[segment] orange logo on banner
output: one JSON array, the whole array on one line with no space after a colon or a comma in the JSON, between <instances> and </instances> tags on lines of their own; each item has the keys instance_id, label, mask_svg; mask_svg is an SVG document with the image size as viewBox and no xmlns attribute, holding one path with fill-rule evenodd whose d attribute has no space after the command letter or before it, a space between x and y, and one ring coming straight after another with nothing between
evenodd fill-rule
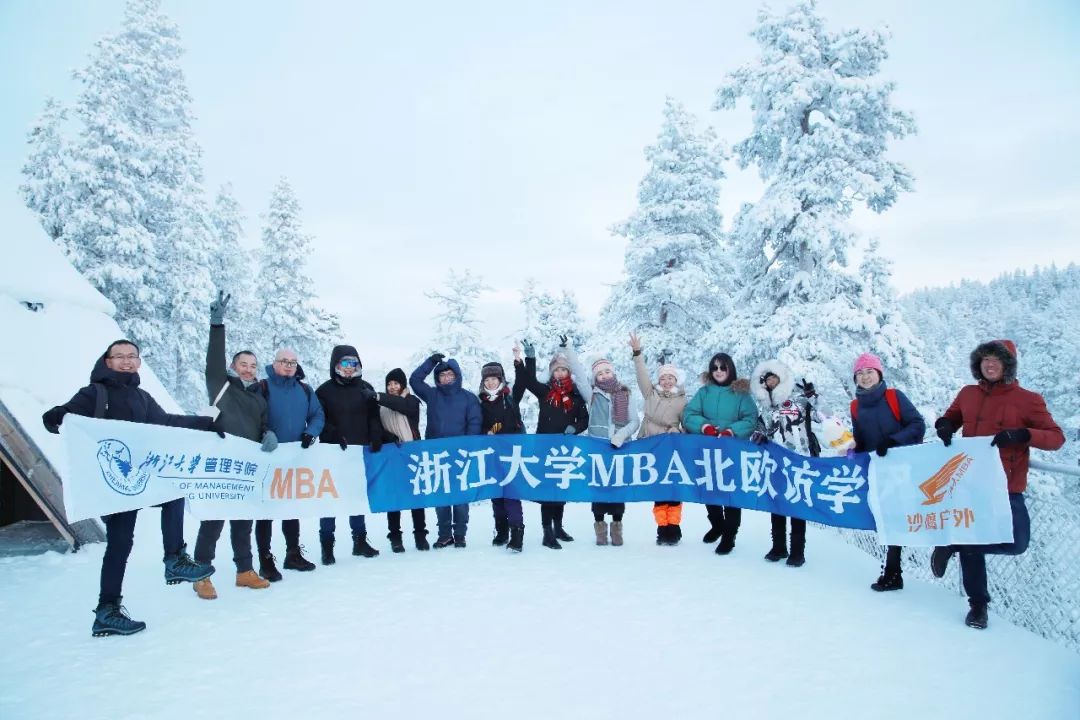
<instances>
[{"instance_id":1,"label":"orange logo on banner","mask_svg":"<svg viewBox=\"0 0 1080 720\"><path fill-rule=\"evenodd\" d=\"M929 478L920 484L919 487L927 498L922 504L931 505L939 503L947 497L951 495L960 480L973 462L972 458L964 453L959 453L950 459L937 471Z\"/></svg>"},{"instance_id":2,"label":"orange logo on banner","mask_svg":"<svg viewBox=\"0 0 1080 720\"><path fill-rule=\"evenodd\" d=\"M301 499L320 498L324 495L330 495L335 498L339 497L335 487L333 478L329 470L323 468L317 489L314 483L314 472L308 468L287 469L283 472L283 468L275 468L274 474L270 488L270 498L275 499Z\"/></svg>"}]
</instances>

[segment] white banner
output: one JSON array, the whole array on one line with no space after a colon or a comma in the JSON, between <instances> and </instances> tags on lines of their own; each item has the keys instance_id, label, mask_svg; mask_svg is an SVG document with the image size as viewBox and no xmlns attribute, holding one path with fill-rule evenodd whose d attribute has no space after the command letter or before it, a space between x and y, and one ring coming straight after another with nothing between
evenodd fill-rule
<instances>
[{"instance_id":1,"label":"white banner","mask_svg":"<svg viewBox=\"0 0 1080 720\"><path fill-rule=\"evenodd\" d=\"M69 462L63 485L66 516L72 521L155 505L185 496L189 510L199 519L284 519L306 517L340 517L369 513L362 447L356 446L343 451L336 445L316 445L304 450L299 443L283 443L272 453L262 452L258 443L228 435L222 440L215 433L84 417L68 413L60 430Z\"/></svg>"},{"instance_id":2,"label":"white banner","mask_svg":"<svg viewBox=\"0 0 1080 720\"><path fill-rule=\"evenodd\" d=\"M869 474L869 502L877 525L879 540L883 545L916 546L936 546L954 544L986 544L1012 541L1012 519L1006 479L997 448L990 446L991 437L956 438L949 447L936 443L894 448L883 459L873 454Z\"/></svg>"}]
</instances>

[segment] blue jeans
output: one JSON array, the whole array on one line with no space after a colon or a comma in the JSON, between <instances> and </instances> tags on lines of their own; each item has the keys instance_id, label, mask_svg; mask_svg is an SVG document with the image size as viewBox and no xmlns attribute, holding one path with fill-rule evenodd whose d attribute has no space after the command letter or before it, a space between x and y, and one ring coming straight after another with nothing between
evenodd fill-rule
<instances>
[{"instance_id":1,"label":"blue jeans","mask_svg":"<svg viewBox=\"0 0 1080 720\"><path fill-rule=\"evenodd\" d=\"M464 503L451 506L436 507L438 534L438 539L446 539L452 536L462 538L466 536L469 513L469 503Z\"/></svg>"},{"instance_id":2,"label":"blue jeans","mask_svg":"<svg viewBox=\"0 0 1080 720\"><path fill-rule=\"evenodd\" d=\"M365 515L361 515L349 516L349 523L353 539L366 535ZM336 518L332 517L320 518L320 528L319 533L321 539L333 539L336 528Z\"/></svg>"},{"instance_id":3,"label":"blue jeans","mask_svg":"<svg viewBox=\"0 0 1080 720\"><path fill-rule=\"evenodd\" d=\"M989 554L1006 555L1019 555L1025 552L1028 547L1030 539L1030 520L1023 493L1009 493L1009 500L1012 512L1013 538L1012 543L1002 543L982 545L959 545L953 547L958 551L964 588L971 603L989 603L990 599L988 592L985 556Z\"/></svg>"}]
</instances>

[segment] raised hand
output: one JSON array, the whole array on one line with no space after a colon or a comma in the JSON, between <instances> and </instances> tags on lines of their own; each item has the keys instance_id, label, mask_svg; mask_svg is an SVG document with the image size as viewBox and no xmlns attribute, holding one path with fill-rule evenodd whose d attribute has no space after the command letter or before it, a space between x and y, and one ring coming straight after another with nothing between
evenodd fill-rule
<instances>
[{"instance_id":1,"label":"raised hand","mask_svg":"<svg viewBox=\"0 0 1080 720\"><path fill-rule=\"evenodd\" d=\"M445 358L445 354L438 352L434 352L429 356L428 361L436 364L440 362Z\"/></svg>"},{"instance_id":2,"label":"raised hand","mask_svg":"<svg viewBox=\"0 0 1080 720\"><path fill-rule=\"evenodd\" d=\"M522 360L522 349L520 343L516 340L512 348L513 355L515 362Z\"/></svg>"},{"instance_id":3,"label":"raised hand","mask_svg":"<svg viewBox=\"0 0 1080 720\"><path fill-rule=\"evenodd\" d=\"M569 342L568 335L562 333L559 337L560 343L559 348L566 348Z\"/></svg>"},{"instance_id":4,"label":"raised hand","mask_svg":"<svg viewBox=\"0 0 1080 720\"><path fill-rule=\"evenodd\" d=\"M536 358L535 347L528 339L524 339L521 341L524 351L525 357L530 358Z\"/></svg>"},{"instance_id":5,"label":"raised hand","mask_svg":"<svg viewBox=\"0 0 1080 720\"><path fill-rule=\"evenodd\" d=\"M231 294L225 295L223 291L219 290L217 299L210 303L210 321L211 325L219 325L223 324L228 305L231 298Z\"/></svg>"},{"instance_id":6,"label":"raised hand","mask_svg":"<svg viewBox=\"0 0 1080 720\"><path fill-rule=\"evenodd\" d=\"M629 344L635 356L641 353L642 345L639 336L632 332L629 335Z\"/></svg>"}]
</instances>

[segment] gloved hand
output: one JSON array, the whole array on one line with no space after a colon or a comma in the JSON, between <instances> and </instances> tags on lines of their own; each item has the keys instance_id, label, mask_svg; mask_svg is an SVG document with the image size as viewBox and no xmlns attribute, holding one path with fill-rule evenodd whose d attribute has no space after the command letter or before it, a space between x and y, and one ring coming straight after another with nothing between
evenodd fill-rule
<instances>
[{"instance_id":1,"label":"gloved hand","mask_svg":"<svg viewBox=\"0 0 1080 720\"><path fill-rule=\"evenodd\" d=\"M710 424L705 424L702 428L701 433L705 435L713 437L718 437L720 433L718 429L714 426Z\"/></svg>"},{"instance_id":2,"label":"gloved hand","mask_svg":"<svg viewBox=\"0 0 1080 720\"><path fill-rule=\"evenodd\" d=\"M936 421L935 425L936 433L946 447L950 446L956 430L952 423L944 418L941 418Z\"/></svg>"},{"instance_id":3,"label":"gloved hand","mask_svg":"<svg viewBox=\"0 0 1080 720\"><path fill-rule=\"evenodd\" d=\"M536 358L535 346L527 339L523 339L521 342L524 352L526 358Z\"/></svg>"},{"instance_id":4,"label":"gloved hand","mask_svg":"<svg viewBox=\"0 0 1080 720\"><path fill-rule=\"evenodd\" d=\"M575 426L571 425L567 425L564 431L564 434L572 435L576 435L577 433Z\"/></svg>"},{"instance_id":5,"label":"gloved hand","mask_svg":"<svg viewBox=\"0 0 1080 720\"><path fill-rule=\"evenodd\" d=\"M718 437L735 437L734 432L730 428L726 428L718 433Z\"/></svg>"},{"instance_id":6,"label":"gloved hand","mask_svg":"<svg viewBox=\"0 0 1080 720\"><path fill-rule=\"evenodd\" d=\"M348 445L346 442L342 441L338 443L340 448L342 451L346 451L348 449Z\"/></svg>"},{"instance_id":7,"label":"gloved hand","mask_svg":"<svg viewBox=\"0 0 1080 720\"><path fill-rule=\"evenodd\" d=\"M309 448L313 443L315 439L313 436L307 433L303 433L301 436L301 448L305 449Z\"/></svg>"},{"instance_id":8,"label":"gloved hand","mask_svg":"<svg viewBox=\"0 0 1080 720\"><path fill-rule=\"evenodd\" d=\"M373 401L377 399L377 392L372 389L366 388L362 388L359 394L362 402L368 402Z\"/></svg>"},{"instance_id":9,"label":"gloved hand","mask_svg":"<svg viewBox=\"0 0 1080 720\"><path fill-rule=\"evenodd\" d=\"M1016 429L1009 429L998 432L992 441L990 445L1001 447L1029 443L1031 439L1031 432L1026 428L1020 428Z\"/></svg>"},{"instance_id":10,"label":"gloved hand","mask_svg":"<svg viewBox=\"0 0 1080 720\"><path fill-rule=\"evenodd\" d=\"M750 441L756 445L765 445L768 441L768 437L766 433L759 430L755 430L750 437Z\"/></svg>"},{"instance_id":11,"label":"gloved hand","mask_svg":"<svg viewBox=\"0 0 1080 720\"><path fill-rule=\"evenodd\" d=\"M814 384L811 382L807 382L804 377L801 384L796 383L796 386L801 392L804 397L811 398L816 396L816 390Z\"/></svg>"},{"instance_id":12,"label":"gloved hand","mask_svg":"<svg viewBox=\"0 0 1080 720\"><path fill-rule=\"evenodd\" d=\"M59 428L63 421L64 416L68 413L62 407L56 406L42 414L42 419L43 423L48 432L55 434L59 434Z\"/></svg>"},{"instance_id":13,"label":"gloved hand","mask_svg":"<svg viewBox=\"0 0 1080 720\"><path fill-rule=\"evenodd\" d=\"M223 325L225 314L232 295L225 295L223 291L219 290L218 296L217 300L213 301L210 306L210 325Z\"/></svg>"},{"instance_id":14,"label":"gloved hand","mask_svg":"<svg viewBox=\"0 0 1080 720\"><path fill-rule=\"evenodd\" d=\"M560 342L559 348L566 348L569 342L568 337L565 333L559 336Z\"/></svg>"},{"instance_id":15,"label":"gloved hand","mask_svg":"<svg viewBox=\"0 0 1080 720\"><path fill-rule=\"evenodd\" d=\"M442 361L445 357L444 353L438 352L434 352L429 356L428 361L433 364L437 364Z\"/></svg>"},{"instance_id":16,"label":"gloved hand","mask_svg":"<svg viewBox=\"0 0 1080 720\"><path fill-rule=\"evenodd\" d=\"M278 447L278 439L276 435L273 431L267 430L263 435L260 449L264 452L273 452Z\"/></svg>"},{"instance_id":17,"label":"gloved hand","mask_svg":"<svg viewBox=\"0 0 1080 720\"><path fill-rule=\"evenodd\" d=\"M225 439L226 435L225 432L219 429L213 429L213 431L217 434L220 439Z\"/></svg>"},{"instance_id":18,"label":"gloved hand","mask_svg":"<svg viewBox=\"0 0 1080 720\"><path fill-rule=\"evenodd\" d=\"M891 439L887 439L882 441L875 450L876 454L880 457L885 457L887 454L889 448L890 448L896 445Z\"/></svg>"}]
</instances>

